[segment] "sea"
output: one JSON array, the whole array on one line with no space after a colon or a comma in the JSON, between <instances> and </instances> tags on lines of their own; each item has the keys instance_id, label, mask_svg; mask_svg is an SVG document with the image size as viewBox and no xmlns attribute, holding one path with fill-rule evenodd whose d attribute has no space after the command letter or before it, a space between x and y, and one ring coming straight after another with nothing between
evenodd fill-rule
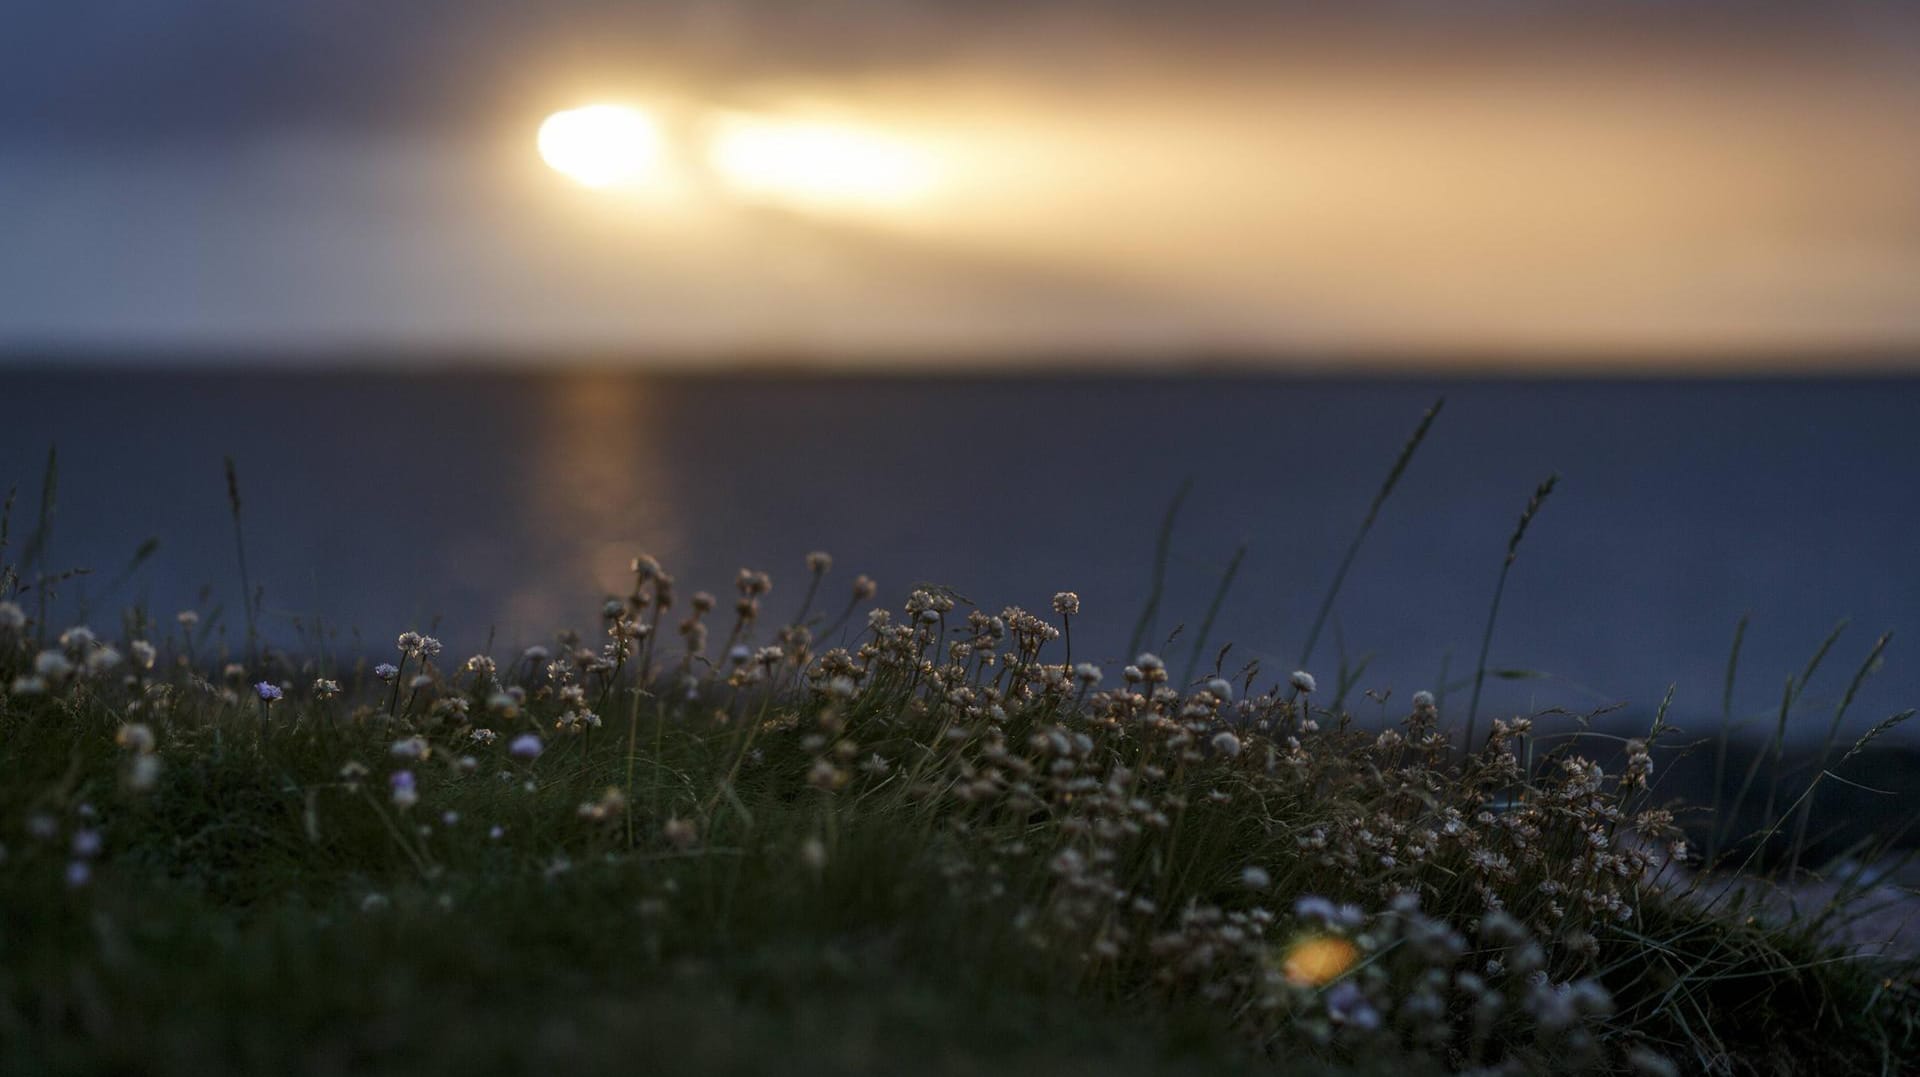
<instances>
[{"instance_id":1,"label":"sea","mask_svg":"<svg viewBox=\"0 0 1920 1077\"><path fill-rule=\"evenodd\" d=\"M770 618L844 613L857 573L879 581L878 603L897 607L912 588L937 585L992 613L1010 604L1046 612L1056 591L1078 593L1071 657L1117 670L1141 650L1162 654L1176 674L1240 673L1256 661L1261 684L1305 667L1360 714L1396 715L1416 689L1442 691L1445 709L1465 708L1492 597L1523 509L1544 479L1559 477L1516 548L1490 644L1483 713L1598 710L1644 722L1671 690L1670 719L1688 731L1771 730L1786 683L1839 624L1845 626L1790 715L1789 741L1821 739L1858 671L1866 671L1842 724L1850 735L1920 700L1920 380L1785 378L1754 380L1498 380L1437 377L668 375L597 369L286 370L261 367L40 366L0 368L0 486L16 489L6 560L18 558L50 505L39 570L88 569L58 586L53 616L113 627L136 604L164 621L193 608L236 650L243 644L240 564L224 461L237 475L240 534L265 636L281 647L323 648L334 662L385 654L404 628L433 632L452 652L514 653L567 627L594 633L603 599L627 591L636 554L657 556L687 594L701 588L726 598L742 566L771 572ZM1378 513L1312 653L1304 647L1324 594L1411 432L1437 402L1442 409ZM807 553L834 557L810 602ZM1729 696L1729 650L1742 619L1747 625ZM1882 659L1862 665L1888 631Z\"/></svg>"}]
</instances>

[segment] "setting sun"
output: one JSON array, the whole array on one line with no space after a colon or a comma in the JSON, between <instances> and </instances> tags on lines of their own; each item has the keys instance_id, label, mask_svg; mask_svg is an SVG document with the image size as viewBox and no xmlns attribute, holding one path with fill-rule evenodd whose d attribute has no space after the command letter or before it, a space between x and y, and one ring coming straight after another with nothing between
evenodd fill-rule
<instances>
[{"instance_id":1,"label":"setting sun","mask_svg":"<svg viewBox=\"0 0 1920 1077\"><path fill-rule=\"evenodd\" d=\"M602 188L630 182L645 177L656 165L660 140L657 126L647 114L629 107L603 104L555 112L541 125L537 144L543 160L553 169L589 187Z\"/></svg>"}]
</instances>

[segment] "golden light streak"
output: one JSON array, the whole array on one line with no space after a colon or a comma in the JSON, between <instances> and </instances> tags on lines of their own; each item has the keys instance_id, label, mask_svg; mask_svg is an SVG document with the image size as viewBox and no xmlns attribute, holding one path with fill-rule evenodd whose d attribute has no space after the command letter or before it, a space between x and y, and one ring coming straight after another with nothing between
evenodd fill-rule
<instances>
[{"instance_id":1,"label":"golden light streak","mask_svg":"<svg viewBox=\"0 0 1920 1077\"><path fill-rule=\"evenodd\" d=\"M731 115L716 123L709 148L709 162L719 180L739 197L813 207L896 206L912 202L927 193L935 180L933 163L927 153L898 137L844 123Z\"/></svg>"}]
</instances>

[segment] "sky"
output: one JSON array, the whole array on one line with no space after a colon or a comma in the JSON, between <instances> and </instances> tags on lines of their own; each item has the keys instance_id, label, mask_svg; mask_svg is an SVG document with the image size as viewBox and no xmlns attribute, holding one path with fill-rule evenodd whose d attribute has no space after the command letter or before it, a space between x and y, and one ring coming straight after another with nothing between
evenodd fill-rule
<instances>
[{"instance_id":1,"label":"sky","mask_svg":"<svg viewBox=\"0 0 1920 1077\"><path fill-rule=\"evenodd\" d=\"M1401 2L1331 5L1241 2L918 0L489 3L484 0L25 3L11 6L0 48L0 199L9 221L0 256L0 358L244 356L248 361L459 359L705 364L730 361L881 365L908 363L1483 362L1733 366L1920 355L1920 8L1890 4ZM588 187L544 165L535 138L550 113L603 102L639 111L658 135L645 176L612 188Z\"/></svg>"}]
</instances>

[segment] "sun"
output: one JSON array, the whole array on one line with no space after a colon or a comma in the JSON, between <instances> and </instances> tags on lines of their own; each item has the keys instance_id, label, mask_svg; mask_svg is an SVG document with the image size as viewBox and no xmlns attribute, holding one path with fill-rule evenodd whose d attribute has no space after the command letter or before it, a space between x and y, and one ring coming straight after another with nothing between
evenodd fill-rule
<instances>
[{"instance_id":1,"label":"sun","mask_svg":"<svg viewBox=\"0 0 1920 1077\"><path fill-rule=\"evenodd\" d=\"M643 111L622 105L600 104L556 112L547 118L539 129L538 146L542 159L555 170L588 187L606 188L629 184L647 177L657 166L660 153L660 132L653 118Z\"/></svg>"}]
</instances>

